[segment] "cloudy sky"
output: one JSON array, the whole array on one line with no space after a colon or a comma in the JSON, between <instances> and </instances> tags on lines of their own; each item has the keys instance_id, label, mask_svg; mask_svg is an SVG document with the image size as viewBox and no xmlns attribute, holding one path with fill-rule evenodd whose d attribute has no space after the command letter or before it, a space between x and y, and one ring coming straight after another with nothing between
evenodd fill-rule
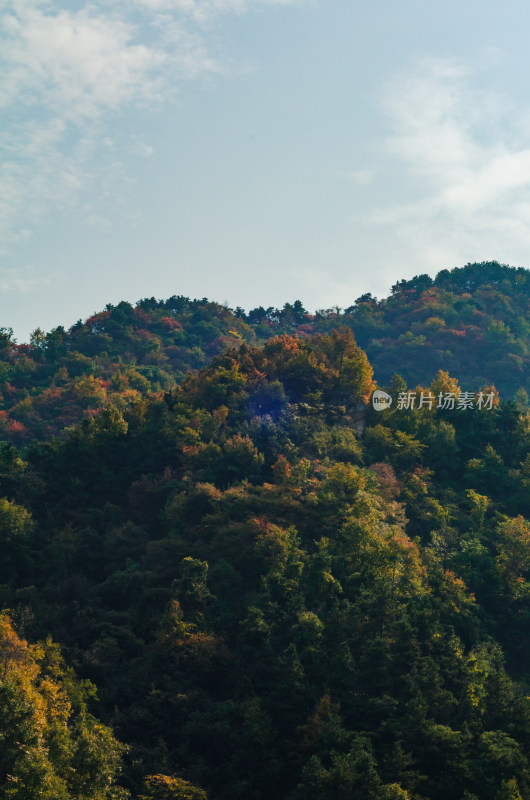
<instances>
[{"instance_id":1,"label":"cloudy sky","mask_svg":"<svg viewBox=\"0 0 530 800\"><path fill-rule=\"evenodd\" d=\"M0 326L12 326L19 341L27 340L31 329L68 325L122 299L179 294L209 298L235 306L277 305L300 298L309 309L349 305L366 290L383 297L397 279L487 259L530 267L530 94L527 35L530 12L526 3L467 0L378 0L371 4L340 0L137 0L75 1L0 0Z\"/></svg>"}]
</instances>

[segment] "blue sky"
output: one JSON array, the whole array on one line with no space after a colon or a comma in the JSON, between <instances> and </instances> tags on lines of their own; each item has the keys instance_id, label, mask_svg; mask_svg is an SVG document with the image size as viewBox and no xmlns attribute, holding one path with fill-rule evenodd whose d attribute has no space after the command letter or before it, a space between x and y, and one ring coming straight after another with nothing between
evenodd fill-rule
<instances>
[{"instance_id":1,"label":"blue sky","mask_svg":"<svg viewBox=\"0 0 530 800\"><path fill-rule=\"evenodd\" d=\"M421 2L380 0L371 4L332 0L123 0L101 3L0 0L0 326L12 326L19 341L27 340L31 329L68 325L122 299L179 294L210 298L234 306L279 305L298 298L310 309L349 305L366 290L383 297L397 279L487 259L530 267L530 96L526 34L530 13L523 2Z\"/></svg>"}]
</instances>

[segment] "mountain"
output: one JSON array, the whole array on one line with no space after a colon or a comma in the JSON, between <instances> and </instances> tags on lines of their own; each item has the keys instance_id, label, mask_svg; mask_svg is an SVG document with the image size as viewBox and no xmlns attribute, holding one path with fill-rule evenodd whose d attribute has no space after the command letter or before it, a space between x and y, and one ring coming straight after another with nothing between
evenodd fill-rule
<instances>
[{"instance_id":1,"label":"mountain","mask_svg":"<svg viewBox=\"0 0 530 800\"><path fill-rule=\"evenodd\" d=\"M371 408L366 404L374 385L373 366L348 327L336 331L331 313L308 323L331 330L311 335L294 320L296 336L284 334L221 353L170 391L140 394L131 404L111 404L51 442L32 442L21 452L8 442L0 448L0 606L9 611L6 641L42 641L51 635L78 678L96 685L100 703L91 698L89 726L101 725L95 739L79 732L57 748L51 712L41 725L41 735L68 800L129 797L139 800L232 800L239 798L302 800L516 800L530 796L530 646L530 413L494 393L491 408ZM26 692L39 707L34 691L59 693L65 667L38 655ZM33 798L24 765L25 741L14 738L12 758L18 783L0 773L0 796ZM382 306L410 308L433 291L461 297L456 289L400 288ZM422 381L424 393L458 394L457 378L443 372ZM0 742L17 723L17 707L9 706L0 721ZM271 320L250 323L247 315L237 332L258 338ZM365 408L366 433L357 435L355 421L359 406ZM371 301L364 299L340 317L355 319ZM87 741L85 762L74 756L78 739ZM395 377L391 392L404 391L405 381ZM59 714L58 725L76 726ZM514 306L527 296L510 294ZM110 765L102 756L109 741Z\"/></svg>"},{"instance_id":2,"label":"mountain","mask_svg":"<svg viewBox=\"0 0 530 800\"><path fill-rule=\"evenodd\" d=\"M343 326L349 327L368 356L379 385L387 385L397 371L409 386L427 385L439 369L450 372L465 390L473 391L493 384L505 400L515 396L523 408L528 406L530 329L530 271L490 262L439 273L434 280L425 275L395 284L389 297L379 301L366 293L343 311L336 308L309 314L299 300L280 309L258 307L247 313L240 309L233 310L212 302L175 296L166 301L143 299L134 306L124 301L66 330L59 326L48 333L36 330L27 344L16 344L9 329L0 331L0 437L17 445L61 435L83 418L91 418L97 411L111 405L122 411L147 396L172 390L184 380L189 371L196 372L218 355L245 343L258 346L277 335L288 334L305 338Z\"/></svg>"},{"instance_id":3,"label":"mountain","mask_svg":"<svg viewBox=\"0 0 530 800\"><path fill-rule=\"evenodd\" d=\"M359 299L353 308L347 310L354 318L353 326L359 344L365 348L380 383L388 383L397 370L410 386L429 383L438 370L447 371L472 391L493 383L505 399L511 399L519 390L522 403L527 402L527 392L530 388L529 356L530 350L530 271L522 268L513 268L492 263L468 264L465 268L441 271L433 281L427 274L398 282L387 299L377 302L366 296Z\"/></svg>"}]
</instances>

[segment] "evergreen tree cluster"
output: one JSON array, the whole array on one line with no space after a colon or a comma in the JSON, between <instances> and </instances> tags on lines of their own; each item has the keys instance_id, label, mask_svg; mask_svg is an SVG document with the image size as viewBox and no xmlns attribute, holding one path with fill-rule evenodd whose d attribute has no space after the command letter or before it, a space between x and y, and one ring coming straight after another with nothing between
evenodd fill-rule
<instances>
[{"instance_id":1,"label":"evergreen tree cluster","mask_svg":"<svg viewBox=\"0 0 530 800\"><path fill-rule=\"evenodd\" d=\"M300 330L296 307L290 332L260 338L258 326L277 326L269 309L258 321L238 310L243 342L217 353L198 373L181 377L165 390L139 392L126 403L110 401L59 438L29 441L21 450L8 441L0 448L0 608L0 715L0 796L156 800L352 800L520 800L530 796L530 726L528 621L530 613L530 414L523 404L496 398L491 409L398 408L375 412L367 403L376 381L390 392L457 392L468 387L450 370L381 380L348 325L338 328L332 314L320 316L321 333ZM485 268L482 285L473 285L474 267L465 274L440 273L434 285L398 285L388 304L401 302L409 310L429 292L487 294L500 291ZM379 304L365 297L339 321ZM491 373L476 372L470 389L491 384ZM513 305L529 297L521 290ZM505 274L497 264L490 274Z\"/></svg>"}]
</instances>

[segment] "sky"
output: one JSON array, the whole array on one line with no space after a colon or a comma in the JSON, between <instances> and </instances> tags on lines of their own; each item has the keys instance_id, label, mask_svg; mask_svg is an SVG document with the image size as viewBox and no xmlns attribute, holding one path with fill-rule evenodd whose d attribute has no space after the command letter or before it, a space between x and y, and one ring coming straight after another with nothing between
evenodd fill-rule
<instances>
[{"instance_id":1,"label":"sky","mask_svg":"<svg viewBox=\"0 0 530 800\"><path fill-rule=\"evenodd\" d=\"M302 300L308 310L350 305L365 291L384 297L397 280L486 259L530 267L530 92L527 38L530 9L524 2L479 0L375 0L371 4L344 0L119 0L62 2L0 0L0 327L13 327L17 341L27 341L32 330L71 325L112 303L181 294L249 308Z\"/></svg>"}]
</instances>

